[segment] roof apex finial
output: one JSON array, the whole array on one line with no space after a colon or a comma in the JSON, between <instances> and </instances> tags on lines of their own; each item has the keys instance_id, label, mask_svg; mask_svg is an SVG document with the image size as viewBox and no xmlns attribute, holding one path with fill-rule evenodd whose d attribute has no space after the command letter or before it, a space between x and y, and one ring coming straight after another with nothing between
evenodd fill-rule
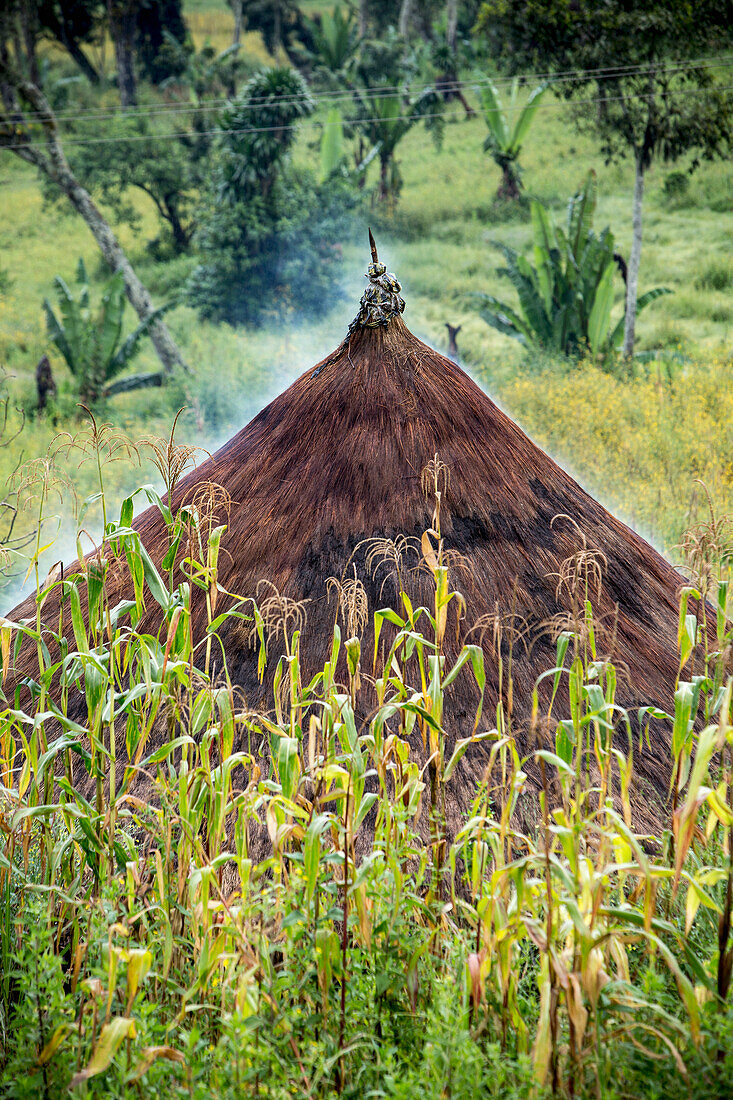
<instances>
[{"instance_id":1,"label":"roof apex finial","mask_svg":"<svg viewBox=\"0 0 733 1100\"><path fill-rule=\"evenodd\" d=\"M376 243L370 227L368 231L372 260L368 267L366 276L369 280L369 284L361 298L359 312L349 328L349 333L360 327L386 326L393 317L403 313L406 304L400 293L401 285L394 274L388 273L385 264L379 261Z\"/></svg>"}]
</instances>

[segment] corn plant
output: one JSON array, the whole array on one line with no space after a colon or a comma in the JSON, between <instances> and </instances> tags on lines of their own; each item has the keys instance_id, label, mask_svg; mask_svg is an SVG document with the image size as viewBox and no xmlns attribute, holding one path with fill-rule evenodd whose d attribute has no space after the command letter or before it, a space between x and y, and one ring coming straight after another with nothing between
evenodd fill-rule
<instances>
[{"instance_id":1,"label":"corn plant","mask_svg":"<svg viewBox=\"0 0 733 1100\"><path fill-rule=\"evenodd\" d=\"M325 663L308 677L301 659L306 611L268 588L253 602L223 590L218 562L228 503L212 485L176 515L150 488L144 491L166 520L170 548L157 566L132 525L133 498L125 499L115 520L106 505L103 543L78 574L36 581L40 611L54 586L64 594L59 622L0 623L3 671L23 638L37 647L39 665L25 710L10 700L0 713L1 1058L5 1094L57 1097L77 1088L90 1096L364 1095L600 1096L642 1094L652 1075L665 1095L724 1094L730 1080L733 856L733 686L726 670L731 646L730 561L716 526L691 537L691 581L680 602L679 685L668 714L643 707L636 718L618 707L616 667L599 651L592 604L600 567L586 552L562 570L573 591L573 613L557 635L548 704L536 685L529 754L522 755L512 713L511 624L500 624L501 696L487 698L484 647L466 643L449 663L444 641L463 616L463 600L452 581L459 564L443 533L449 473L437 455L422 475L433 518L418 544L379 542L367 548L367 568L396 571L397 605L367 609L357 577L333 584L337 607ZM666 717L673 726L669 830L656 838L635 832L630 797L637 740L652 718ZM245 708L227 674L220 630L229 617L250 628L260 676L273 661L273 697L258 711ZM461 828L449 835L444 806L463 756L481 742L487 763ZM456 741L446 726L447 702L459 676L471 676L478 694L472 733ZM719 610L715 637L701 638L692 594L705 590ZM433 584L426 606L409 597L408 547ZM520 811L530 768L542 777L536 827ZM206 599L208 629L202 641L191 636L191 591L196 586ZM130 571L129 599L111 605L107 581L117 561ZM95 425L84 445L103 478L106 433ZM158 453L171 485L182 460L171 439ZM143 608L154 603L161 619L156 635L141 630ZM374 626L374 651L362 647L368 611ZM86 702L86 717L69 717L74 692ZM695 691L705 725L690 726Z\"/></svg>"}]
</instances>

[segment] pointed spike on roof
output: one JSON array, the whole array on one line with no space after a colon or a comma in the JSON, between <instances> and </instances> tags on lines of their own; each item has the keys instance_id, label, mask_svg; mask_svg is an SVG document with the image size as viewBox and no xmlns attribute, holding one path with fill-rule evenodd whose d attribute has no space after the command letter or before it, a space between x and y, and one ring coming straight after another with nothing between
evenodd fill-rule
<instances>
[{"instance_id":1,"label":"pointed spike on roof","mask_svg":"<svg viewBox=\"0 0 733 1100\"><path fill-rule=\"evenodd\" d=\"M405 308L405 301L401 294L401 284L393 273L387 272L386 265L379 261L376 243L370 227L368 231L372 260L365 274L370 283L361 298L359 312L349 327L350 334L359 328L368 327L387 326L391 319L402 313Z\"/></svg>"},{"instance_id":2,"label":"pointed spike on roof","mask_svg":"<svg viewBox=\"0 0 733 1100\"><path fill-rule=\"evenodd\" d=\"M373 263L377 264L379 262L377 249L375 240L370 227L369 227L368 232L370 245L372 258Z\"/></svg>"}]
</instances>

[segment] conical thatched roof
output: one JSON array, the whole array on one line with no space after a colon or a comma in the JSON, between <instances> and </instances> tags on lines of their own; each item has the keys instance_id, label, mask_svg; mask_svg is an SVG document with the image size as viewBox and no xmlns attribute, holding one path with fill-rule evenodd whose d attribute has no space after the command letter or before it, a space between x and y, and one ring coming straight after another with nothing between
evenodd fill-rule
<instances>
[{"instance_id":1,"label":"conical thatched roof","mask_svg":"<svg viewBox=\"0 0 733 1100\"><path fill-rule=\"evenodd\" d=\"M172 498L175 509L209 482L224 486L232 502L220 557L220 583L231 592L264 598L273 591L306 605L307 623L300 646L305 676L314 674L326 658L338 601L326 591L326 578L352 576L354 569L367 590L370 614L362 644L365 655L373 652L372 612L397 600L397 587L373 540L420 539L433 520L434 497L423 488L423 471L438 459L445 467L440 522L446 548L462 556L453 577L466 598L467 613L457 638L452 630L446 641L454 656L466 639L485 645L487 714L499 700L499 650L506 664L512 623L518 636L513 643L513 731L527 753L532 692L539 675L555 664L555 637L577 598L566 562L584 551L597 551L602 581L598 597L593 593L600 647L620 665L618 702L629 709L644 704L671 707L677 672L678 593L683 579L647 542L608 512L524 434L460 368L415 337L402 321L399 287L379 266L369 268L372 278L360 313L340 347L294 382L212 457L178 483ZM243 689L251 706L266 703L272 682L260 685L247 627L234 618L221 628L230 676ZM663 796L669 782L669 734L659 723L651 745L635 758L639 782ZM477 698L473 680L456 681L445 721L450 741L470 734ZM471 801L488 754L481 744L464 756L453 817ZM150 554L160 562L168 543L160 511L150 508L134 521ZM414 602L432 603L432 579L408 553L406 585ZM645 794L637 800L639 825L654 822ZM195 631L202 637L206 623L203 599L194 604ZM10 613L10 619L32 616L36 609L30 599ZM493 623L502 621L502 639L497 652ZM58 613L49 603L44 610L51 622Z\"/></svg>"}]
</instances>

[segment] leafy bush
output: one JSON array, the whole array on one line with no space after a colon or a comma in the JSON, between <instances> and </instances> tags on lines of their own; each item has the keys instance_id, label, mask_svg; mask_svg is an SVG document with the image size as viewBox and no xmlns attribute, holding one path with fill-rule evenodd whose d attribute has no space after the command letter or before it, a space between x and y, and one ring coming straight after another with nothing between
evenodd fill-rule
<instances>
[{"instance_id":1,"label":"leafy bush","mask_svg":"<svg viewBox=\"0 0 733 1100\"><path fill-rule=\"evenodd\" d=\"M663 186L665 198L677 204L682 204L689 194L690 176L688 172L677 170L673 170L665 174Z\"/></svg>"},{"instance_id":2,"label":"leafy bush","mask_svg":"<svg viewBox=\"0 0 733 1100\"><path fill-rule=\"evenodd\" d=\"M502 171L502 180L497 192L497 199L501 201L514 201L520 198L521 178L518 160L521 149L537 109L549 86L545 85L533 89L521 110L517 105L518 79L512 82L510 99L507 109L512 122L508 122L497 88L490 80L481 89L481 100L484 116L489 132L484 144L484 151L488 151Z\"/></svg>"},{"instance_id":3,"label":"leafy bush","mask_svg":"<svg viewBox=\"0 0 733 1100\"><path fill-rule=\"evenodd\" d=\"M489 325L527 345L533 344L565 355L578 356L588 351L600 361L608 361L621 343L624 331L624 317L611 327L614 290L613 282L616 258L612 232L606 227L597 237L592 228L596 199L595 173L590 172L581 191L572 197L568 206L566 230L553 226L546 208L535 199L531 204L535 266L515 250L498 241L493 245L504 254L507 265L496 272L511 281L518 293L520 313L489 294L474 294L481 316ZM672 292L665 288L655 288L640 296L637 302L637 313L660 296Z\"/></svg>"},{"instance_id":4,"label":"leafy bush","mask_svg":"<svg viewBox=\"0 0 733 1100\"><path fill-rule=\"evenodd\" d=\"M155 321L170 307L164 306L153 311L126 339L122 340L122 326L126 303L123 272L117 272L108 283L96 311L90 303L89 284L84 261L80 259L77 266L78 297L74 297L64 280L56 275L55 286L59 304L60 320L47 298L43 302L49 336L63 357L76 382L81 400L93 403L104 397L110 397L118 393L162 384L162 372L151 372L123 378L118 378L128 367L137 353L141 342Z\"/></svg>"},{"instance_id":5,"label":"leafy bush","mask_svg":"<svg viewBox=\"0 0 733 1100\"><path fill-rule=\"evenodd\" d=\"M719 260L713 259L709 261L704 270L695 280L696 289L719 291L723 291L733 287L733 262L728 258Z\"/></svg>"},{"instance_id":6,"label":"leafy bush","mask_svg":"<svg viewBox=\"0 0 733 1100\"><path fill-rule=\"evenodd\" d=\"M201 260L189 282L189 298L202 317L234 324L260 323L280 312L323 314L338 294L335 281L353 199L346 181L319 185L311 173L289 164L298 122L313 111L313 101L301 76L290 68L268 70L251 79L240 96L221 113L219 155L196 243Z\"/></svg>"}]
</instances>

